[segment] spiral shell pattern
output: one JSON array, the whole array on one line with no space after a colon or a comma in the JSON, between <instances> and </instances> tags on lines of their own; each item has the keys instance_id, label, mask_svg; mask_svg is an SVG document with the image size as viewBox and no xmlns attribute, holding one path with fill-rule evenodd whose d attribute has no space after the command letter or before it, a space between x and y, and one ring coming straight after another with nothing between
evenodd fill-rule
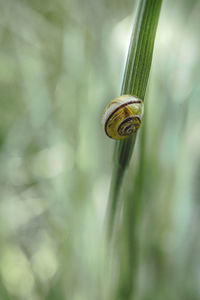
<instances>
[{"instance_id":1,"label":"spiral shell pattern","mask_svg":"<svg viewBox=\"0 0 200 300\"><path fill-rule=\"evenodd\" d=\"M129 95L123 95L118 97L111 101L106 108L104 112L102 121L103 123L104 129L108 137L118 140L121 140L131 136L137 131L141 124L141 118L143 111L143 101L135 96Z\"/></svg>"}]
</instances>

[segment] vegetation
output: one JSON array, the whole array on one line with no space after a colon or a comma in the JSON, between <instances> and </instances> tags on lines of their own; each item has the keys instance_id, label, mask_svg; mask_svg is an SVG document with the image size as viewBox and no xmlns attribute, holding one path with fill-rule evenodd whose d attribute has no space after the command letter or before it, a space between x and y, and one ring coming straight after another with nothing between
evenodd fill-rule
<instances>
[{"instance_id":1,"label":"vegetation","mask_svg":"<svg viewBox=\"0 0 200 300\"><path fill-rule=\"evenodd\" d=\"M119 94L133 23L138 1L117 1L15 0L2 0L0 7L0 150L0 300L102 300L107 291L116 291L114 295L126 299L125 291L130 291L131 274L134 283L131 295L134 300L167 300L171 299L196 300L200 298L199 275L199 214L200 143L199 134L199 74L199 45L199 0L173 0L163 1L154 50L151 72L145 98L145 113L142 127L137 137L133 156L122 190L124 208L122 212L132 217L123 218L119 227L116 248L109 257L116 272L107 273L107 264L105 236L106 210L111 177L113 142L106 137L101 126L101 115L108 102ZM134 247L133 262L126 256L130 248L127 235L131 235ZM126 268L129 262L135 268Z\"/></svg>"},{"instance_id":2,"label":"vegetation","mask_svg":"<svg viewBox=\"0 0 200 300\"><path fill-rule=\"evenodd\" d=\"M127 167L129 163L136 139L137 131L134 135L127 139L116 142L114 156L114 166L110 191L108 217L108 230L109 234L108 238L112 241L111 247L119 252L116 259L114 272L119 274L117 280L114 276L113 290L107 299L133 299L135 294L136 266L138 263L137 249L139 240L136 237L139 220L137 221L140 210L142 200L141 195L143 187L143 175L144 170L143 165L144 153L145 143L145 137L143 131L143 144L140 148L139 166L137 171L135 183L131 192L127 199L123 199L123 196L120 197L120 192ZM151 66L154 42L159 16L162 0L140 0L136 19L131 38L122 87L121 95L133 95L144 101ZM122 240L120 245L118 241L119 237L118 227L122 226L121 230ZM114 256L113 251L110 255ZM126 201L125 205L123 200ZM116 265L118 266L116 271Z\"/></svg>"}]
</instances>

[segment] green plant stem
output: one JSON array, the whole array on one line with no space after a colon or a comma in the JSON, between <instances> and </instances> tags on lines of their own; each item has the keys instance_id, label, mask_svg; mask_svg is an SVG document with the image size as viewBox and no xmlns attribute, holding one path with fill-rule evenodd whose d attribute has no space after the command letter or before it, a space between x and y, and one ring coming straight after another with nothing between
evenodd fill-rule
<instances>
[{"instance_id":1,"label":"green plant stem","mask_svg":"<svg viewBox=\"0 0 200 300\"><path fill-rule=\"evenodd\" d=\"M136 96L141 99L144 100L146 90L150 71L155 37L162 0L140 0L134 28L132 33L123 81L122 85L121 94L130 94ZM118 206L120 208L119 201L121 187L123 183L123 179L133 151L136 139L136 134L125 140L116 142L114 154L114 166L111 185L109 200L108 216L109 220L108 225L108 233L110 238L116 222Z\"/></svg>"}]
</instances>

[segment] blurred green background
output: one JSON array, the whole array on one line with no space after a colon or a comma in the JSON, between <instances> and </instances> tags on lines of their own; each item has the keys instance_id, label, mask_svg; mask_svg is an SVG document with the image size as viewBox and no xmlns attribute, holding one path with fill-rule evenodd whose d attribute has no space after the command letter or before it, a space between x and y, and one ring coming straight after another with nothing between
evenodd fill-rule
<instances>
[{"instance_id":1,"label":"blurred green background","mask_svg":"<svg viewBox=\"0 0 200 300\"><path fill-rule=\"evenodd\" d=\"M105 254L104 232L105 216L112 166L113 142L105 136L101 126L101 115L106 104L120 93L123 72L137 1L91 0L0 0L0 7L0 285L0 300L17 299L41 300L46 299L94 300L103 299L104 287L107 280L104 266ZM145 137L143 209L138 231L141 241L141 251L138 274L137 299L171 299L200 300L200 112L200 42L199 38L200 18L200 2L196 0L164 0L159 22L149 86L145 102ZM140 146L136 146L128 181L130 187Z\"/></svg>"}]
</instances>

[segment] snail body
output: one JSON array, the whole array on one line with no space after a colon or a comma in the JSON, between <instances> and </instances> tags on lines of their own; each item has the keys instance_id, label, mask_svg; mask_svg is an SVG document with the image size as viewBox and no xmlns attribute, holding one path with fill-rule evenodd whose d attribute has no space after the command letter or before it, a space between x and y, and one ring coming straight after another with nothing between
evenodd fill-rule
<instances>
[{"instance_id":1,"label":"snail body","mask_svg":"<svg viewBox=\"0 0 200 300\"><path fill-rule=\"evenodd\" d=\"M109 103L105 109L102 120L105 132L107 136L113 139L120 140L127 138L136 133L141 124L141 118L143 111L143 101L135 96L129 95L123 95L116 98Z\"/></svg>"}]
</instances>

